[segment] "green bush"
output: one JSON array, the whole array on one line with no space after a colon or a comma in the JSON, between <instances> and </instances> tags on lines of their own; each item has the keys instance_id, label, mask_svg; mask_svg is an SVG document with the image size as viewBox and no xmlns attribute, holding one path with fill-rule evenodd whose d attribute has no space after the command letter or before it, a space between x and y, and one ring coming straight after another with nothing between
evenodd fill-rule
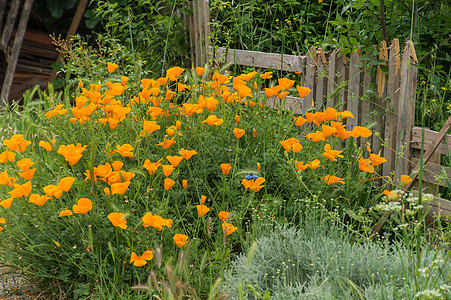
<instances>
[{"instance_id":1,"label":"green bush","mask_svg":"<svg viewBox=\"0 0 451 300\"><path fill-rule=\"evenodd\" d=\"M443 251L436 251L430 248L424 248L422 258L418 263L411 257L411 253L399 245L394 246L385 241L380 244L374 243L356 244L351 242L345 232L331 222L318 223L318 219L309 217L307 222L300 224L301 229L298 230L292 227L282 226L257 238L256 244L249 251L232 261L231 268L224 274L223 290L229 299L257 299L261 298L272 299L412 299L417 297L421 299L443 299L450 296L450 285L451 273L450 254Z\"/></svg>"}]
</instances>

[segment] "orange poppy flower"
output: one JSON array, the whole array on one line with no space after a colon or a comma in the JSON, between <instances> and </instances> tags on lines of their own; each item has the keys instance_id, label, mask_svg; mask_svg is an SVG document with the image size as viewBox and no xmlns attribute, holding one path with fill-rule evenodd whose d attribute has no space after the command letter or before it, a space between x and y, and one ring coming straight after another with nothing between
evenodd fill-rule
<instances>
[{"instance_id":1,"label":"orange poppy flower","mask_svg":"<svg viewBox=\"0 0 451 300\"><path fill-rule=\"evenodd\" d=\"M217 116L215 115L210 115L208 118L201 122L202 123L206 123L211 126L215 126L213 125L219 126L224 123L222 118L217 118Z\"/></svg>"},{"instance_id":2,"label":"orange poppy flower","mask_svg":"<svg viewBox=\"0 0 451 300\"><path fill-rule=\"evenodd\" d=\"M82 198L78 200L77 204L74 204L73 207L73 212L77 214L85 214L92 209L92 202L90 199L86 198Z\"/></svg>"},{"instance_id":3,"label":"orange poppy flower","mask_svg":"<svg viewBox=\"0 0 451 300\"><path fill-rule=\"evenodd\" d=\"M153 252L149 250L143 253L143 255L139 256L134 252L131 253L130 264L134 263L134 266L139 267L143 266L147 264L147 261L149 261L153 259Z\"/></svg>"},{"instance_id":4,"label":"orange poppy flower","mask_svg":"<svg viewBox=\"0 0 451 300\"><path fill-rule=\"evenodd\" d=\"M123 213L119 213L113 212L108 215L108 218L115 227L118 227L122 229L126 229L127 227L127 222L125 216L124 218L125 214Z\"/></svg>"},{"instance_id":5,"label":"orange poppy flower","mask_svg":"<svg viewBox=\"0 0 451 300\"><path fill-rule=\"evenodd\" d=\"M182 147L180 151L179 152L179 153L185 160L189 160L193 155L198 154L195 150L187 150L183 148Z\"/></svg>"},{"instance_id":6,"label":"orange poppy flower","mask_svg":"<svg viewBox=\"0 0 451 300\"><path fill-rule=\"evenodd\" d=\"M297 86L296 87L296 88L298 92L300 98L303 98L307 96L311 91L312 90L307 87Z\"/></svg>"},{"instance_id":7,"label":"orange poppy flower","mask_svg":"<svg viewBox=\"0 0 451 300\"><path fill-rule=\"evenodd\" d=\"M272 73L274 72L266 72L262 74L260 74L260 76L261 78L265 80L265 79L269 79L272 78Z\"/></svg>"},{"instance_id":8,"label":"orange poppy flower","mask_svg":"<svg viewBox=\"0 0 451 300\"><path fill-rule=\"evenodd\" d=\"M407 185L412 181L412 177L411 179L410 176L406 175L401 175L400 178L400 183L402 186L406 186Z\"/></svg>"},{"instance_id":9,"label":"orange poppy flower","mask_svg":"<svg viewBox=\"0 0 451 300\"><path fill-rule=\"evenodd\" d=\"M53 148L52 144L51 144L48 142L44 141L40 141L39 144L39 146L43 148L48 151L51 151Z\"/></svg>"},{"instance_id":10,"label":"orange poppy flower","mask_svg":"<svg viewBox=\"0 0 451 300\"><path fill-rule=\"evenodd\" d=\"M295 121L296 126L300 127L301 126L307 122L307 119L306 119L301 116L299 116Z\"/></svg>"},{"instance_id":11,"label":"orange poppy flower","mask_svg":"<svg viewBox=\"0 0 451 300\"><path fill-rule=\"evenodd\" d=\"M244 85L238 85L236 89L240 97L243 98L247 96L253 98L253 95L251 93L251 89L248 87Z\"/></svg>"},{"instance_id":12,"label":"orange poppy flower","mask_svg":"<svg viewBox=\"0 0 451 300\"><path fill-rule=\"evenodd\" d=\"M165 178L164 182L164 186L165 190L170 190L175 183L175 181L169 178Z\"/></svg>"},{"instance_id":13,"label":"orange poppy flower","mask_svg":"<svg viewBox=\"0 0 451 300\"><path fill-rule=\"evenodd\" d=\"M197 104L185 103L183 105L183 113L186 115L191 116L195 114L193 113L200 113L204 110L203 109L200 105Z\"/></svg>"},{"instance_id":14,"label":"orange poppy flower","mask_svg":"<svg viewBox=\"0 0 451 300\"><path fill-rule=\"evenodd\" d=\"M109 73L113 73L118 67L118 65L114 63L107 62L107 69Z\"/></svg>"},{"instance_id":15,"label":"orange poppy flower","mask_svg":"<svg viewBox=\"0 0 451 300\"><path fill-rule=\"evenodd\" d=\"M46 196L47 195L42 195L42 196L38 194L31 194L28 202L31 203L35 204L39 206L43 206L50 197Z\"/></svg>"},{"instance_id":16,"label":"orange poppy flower","mask_svg":"<svg viewBox=\"0 0 451 300\"><path fill-rule=\"evenodd\" d=\"M288 152L289 152L292 147L295 143L300 143L298 142L300 141L295 138L289 138L289 139L282 141L280 141L280 143L287 153Z\"/></svg>"},{"instance_id":17,"label":"orange poppy flower","mask_svg":"<svg viewBox=\"0 0 451 300\"><path fill-rule=\"evenodd\" d=\"M19 135L14 135L9 139L4 139L3 142L4 145L7 146L10 151L17 151L21 153L25 152L26 149L31 143L32 142L24 139L22 134L17 134Z\"/></svg>"},{"instance_id":18,"label":"orange poppy flower","mask_svg":"<svg viewBox=\"0 0 451 300\"><path fill-rule=\"evenodd\" d=\"M325 136L323 132L321 131L317 131L314 133L310 133L306 135L306 138L314 142L324 141L325 140Z\"/></svg>"},{"instance_id":19,"label":"orange poppy flower","mask_svg":"<svg viewBox=\"0 0 451 300\"><path fill-rule=\"evenodd\" d=\"M322 155L329 159L330 161L334 161L336 157L338 157L343 158L344 156L339 154L343 152L344 151L332 150L330 144L327 143L325 146L324 151L325 151Z\"/></svg>"},{"instance_id":20,"label":"orange poppy flower","mask_svg":"<svg viewBox=\"0 0 451 300\"><path fill-rule=\"evenodd\" d=\"M169 80L174 81L176 81L179 76L183 73L185 69L184 68L176 67L172 67L166 71L166 76Z\"/></svg>"},{"instance_id":21,"label":"orange poppy flower","mask_svg":"<svg viewBox=\"0 0 451 300\"><path fill-rule=\"evenodd\" d=\"M58 154L63 155L65 159L69 164L71 166L75 165L80 159L82 156L83 151L85 150L87 146L83 146L79 143L78 142L76 146L72 144L65 146L67 145L61 145L58 150Z\"/></svg>"},{"instance_id":22,"label":"orange poppy flower","mask_svg":"<svg viewBox=\"0 0 451 300\"><path fill-rule=\"evenodd\" d=\"M237 139L239 139L245 134L245 130L244 129L234 128L233 131L234 134Z\"/></svg>"},{"instance_id":23,"label":"orange poppy flower","mask_svg":"<svg viewBox=\"0 0 451 300\"><path fill-rule=\"evenodd\" d=\"M222 212L218 213L218 217L224 222L226 222L230 214L231 213L224 211L220 211Z\"/></svg>"},{"instance_id":24,"label":"orange poppy flower","mask_svg":"<svg viewBox=\"0 0 451 300\"><path fill-rule=\"evenodd\" d=\"M115 152L119 153L122 157L134 157L135 155L132 151L135 149L129 144L125 144L123 145L117 145L116 148Z\"/></svg>"},{"instance_id":25,"label":"orange poppy flower","mask_svg":"<svg viewBox=\"0 0 451 300\"><path fill-rule=\"evenodd\" d=\"M188 236L187 236L183 234L175 234L173 237L173 239L176 244L179 248L183 247L184 245L188 243Z\"/></svg>"},{"instance_id":26,"label":"orange poppy flower","mask_svg":"<svg viewBox=\"0 0 451 300\"><path fill-rule=\"evenodd\" d=\"M166 158L169 162L174 168L178 166L183 159L183 156L166 156Z\"/></svg>"},{"instance_id":27,"label":"orange poppy flower","mask_svg":"<svg viewBox=\"0 0 451 300\"><path fill-rule=\"evenodd\" d=\"M311 162L307 163L307 165L310 169L314 170L319 167L322 167L323 169L325 168L321 165L320 164L320 160L318 159L314 159L316 160L310 161Z\"/></svg>"},{"instance_id":28,"label":"orange poppy flower","mask_svg":"<svg viewBox=\"0 0 451 300\"><path fill-rule=\"evenodd\" d=\"M146 159L143 166L142 167L149 171L149 175L151 175L155 174L156 171L161 165L160 161L163 159L161 159L155 163L151 163L149 159Z\"/></svg>"},{"instance_id":29,"label":"orange poppy flower","mask_svg":"<svg viewBox=\"0 0 451 300\"><path fill-rule=\"evenodd\" d=\"M20 172L18 173L20 177L21 177L28 181L32 180L33 177L36 170L36 168L32 169L30 169L26 171L22 172Z\"/></svg>"},{"instance_id":30,"label":"orange poppy flower","mask_svg":"<svg viewBox=\"0 0 451 300\"><path fill-rule=\"evenodd\" d=\"M205 216L205 214L209 212L210 209L206 206L202 204L203 205L196 205L198 216L201 217Z\"/></svg>"},{"instance_id":31,"label":"orange poppy flower","mask_svg":"<svg viewBox=\"0 0 451 300\"><path fill-rule=\"evenodd\" d=\"M306 170L309 166L309 164L304 164L304 162L302 161L297 162L295 163L295 167L296 171Z\"/></svg>"},{"instance_id":32,"label":"orange poppy flower","mask_svg":"<svg viewBox=\"0 0 451 300\"><path fill-rule=\"evenodd\" d=\"M236 123L239 124L241 120L240 116L238 115L236 115L235 118Z\"/></svg>"},{"instance_id":33,"label":"orange poppy flower","mask_svg":"<svg viewBox=\"0 0 451 300\"><path fill-rule=\"evenodd\" d=\"M387 160L384 158L376 154L372 153L370 155L370 159L373 166L377 166L381 164L386 162Z\"/></svg>"},{"instance_id":34,"label":"orange poppy flower","mask_svg":"<svg viewBox=\"0 0 451 300\"><path fill-rule=\"evenodd\" d=\"M229 164L226 164L224 163L220 165L222 171L224 175L227 175L230 171L232 168L233 167Z\"/></svg>"},{"instance_id":35,"label":"orange poppy flower","mask_svg":"<svg viewBox=\"0 0 451 300\"><path fill-rule=\"evenodd\" d=\"M146 228L148 227L152 227L161 231L163 227L164 226L168 227L172 227L173 221L172 219L165 219L160 216L156 215L152 215L152 213L148 212L142 217L143 226Z\"/></svg>"},{"instance_id":36,"label":"orange poppy flower","mask_svg":"<svg viewBox=\"0 0 451 300\"><path fill-rule=\"evenodd\" d=\"M375 166L371 165L371 161L368 159L364 159L361 157L360 156L359 163L359 169L364 172L370 173L374 173L374 167Z\"/></svg>"},{"instance_id":37,"label":"orange poppy flower","mask_svg":"<svg viewBox=\"0 0 451 300\"><path fill-rule=\"evenodd\" d=\"M338 131L337 130L337 129L333 127L327 125L323 125L321 126L324 137L328 137Z\"/></svg>"},{"instance_id":38,"label":"orange poppy flower","mask_svg":"<svg viewBox=\"0 0 451 300\"><path fill-rule=\"evenodd\" d=\"M238 228L229 223L225 222L222 225L223 230L226 235L227 236L228 236L237 230Z\"/></svg>"},{"instance_id":39,"label":"orange poppy flower","mask_svg":"<svg viewBox=\"0 0 451 300\"><path fill-rule=\"evenodd\" d=\"M8 199L1 201L0 202L0 206L1 206L6 209L9 209L11 206L13 199L14 198L8 198Z\"/></svg>"},{"instance_id":40,"label":"orange poppy flower","mask_svg":"<svg viewBox=\"0 0 451 300\"><path fill-rule=\"evenodd\" d=\"M264 186L260 185L265 182L265 179L262 177L257 177L259 178L247 180L249 179L243 179L241 183L245 188L245 189L249 189L248 188L255 192L257 192L261 190Z\"/></svg>"},{"instance_id":41,"label":"orange poppy flower","mask_svg":"<svg viewBox=\"0 0 451 300\"><path fill-rule=\"evenodd\" d=\"M116 194L124 194L127 190L131 182L129 181L122 182L120 182L111 184L111 192L113 195Z\"/></svg>"},{"instance_id":42,"label":"orange poppy flower","mask_svg":"<svg viewBox=\"0 0 451 300\"><path fill-rule=\"evenodd\" d=\"M352 129L352 136L355 138L361 137L366 138L370 137L372 135L372 131L369 129L361 126L357 126Z\"/></svg>"},{"instance_id":43,"label":"orange poppy flower","mask_svg":"<svg viewBox=\"0 0 451 300\"><path fill-rule=\"evenodd\" d=\"M188 181L185 179L183 179L182 182L182 186L185 190L187 187Z\"/></svg>"},{"instance_id":44,"label":"orange poppy flower","mask_svg":"<svg viewBox=\"0 0 451 300\"><path fill-rule=\"evenodd\" d=\"M202 76L205 70L205 68L200 67L196 67L195 70L198 77Z\"/></svg>"},{"instance_id":45,"label":"orange poppy flower","mask_svg":"<svg viewBox=\"0 0 451 300\"><path fill-rule=\"evenodd\" d=\"M174 166L172 165L162 165L163 173L166 177L170 176L170 175L174 169Z\"/></svg>"},{"instance_id":46,"label":"orange poppy flower","mask_svg":"<svg viewBox=\"0 0 451 300\"><path fill-rule=\"evenodd\" d=\"M61 217L73 215L72 211L67 209L67 207L65 210L60 212L59 215L59 217Z\"/></svg>"},{"instance_id":47,"label":"orange poppy flower","mask_svg":"<svg viewBox=\"0 0 451 300\"><path fill-rule=\"evenodd\" d=\"M324 118L329 121L337 119L337 118L339 115L339 114L336 109L332 107L328 107L325 112Z\"/></svg>"},{"instance_id":48,"label":"orange poppy flower","mask_svg":"<svg viewBox=\"0 0 451 300\"><path fill-rule=\"evenodd\" d=\"M280 85L283 89L288 90L294 85L295 81L287 79L288 78L280 78L279 80L278 78L279 87Z\"/></svg>"},{"instance_id":49,"label":"orange poppy flower","mask_svg":"<svg viewBox=\"0 0 451 300\"><path fill-rule=\"evenodd\" d=\"M340 183L345 184L344 179L333 175L327 175L322 177L321 176L321 180L325 182L329 185L333 184L334 183Z\"/></svg>"},{"instance_id":50,"label":"orange poppy flower","mask_svg":"<svg viewBox=\"0 0 451 300\"><path fill-rule=\"evenodd\" d=\"M154 121L144 121L143 125L144 127L144 129L140 132L140 136L144 137L146 134L150 134L157 130L159 130L161 127Z\"/></svg>"},{"instance_id":51,"label":"orange poppy flower","mask_svg":"<svg viewBox=\"0 0 451 300\"><path fill-rule=\"evenodd\" d=\"M31 181L27 181L27 182L21 185L19 184L15 184L13 185L14 189L8 193L11 195L11 198L19 198L23 196L28 197L29 194L31 193L32 187Z\"/></svg>"},{"instance_id":52,"label":"orange poppy flower","mask_svg":"<svg viewBox=\"0 0 451 300\"><path fill-rule=\"evenodd\" d=\"M167 139L165 135L164 141L160 143L157 144L157 146L161 146L165 149L167 150L168 149L174 144L177 142L173 139L175 138L169 139Z\"/></svg>"}]
</instances>

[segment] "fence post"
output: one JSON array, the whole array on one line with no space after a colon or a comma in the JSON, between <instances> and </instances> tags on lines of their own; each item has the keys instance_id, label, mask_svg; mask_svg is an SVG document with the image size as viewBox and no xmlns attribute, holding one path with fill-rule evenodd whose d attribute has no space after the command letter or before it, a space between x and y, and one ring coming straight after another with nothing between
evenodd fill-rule
<instances>
[{"instance_id":1,"label":"fence post","mask_svg":"<svg viewBox=\"0 0 451 300\"><path fill-rule=\"evenodd\" d=\"M416 88L417 70L417 66L413 64L418 63L412 41L407 41L406 46L403 52L401 66L401 78L398 111L399 112L398 116L397 129L399 132L396 150L397 156L395 167L396 167L396 180L398 180L402 174L409 175L411 170L410 171L411 150L410 143L413 125L414 125L415 111Z\"/></svg>"},{"instance_id":2,"label":"fence post","mask_svg":"<svg viewBox=\"0 0 451 300\"><path fill-rule=\"evenodd\" d=\"M349 118L346 119L347 130L350 131L357 125L360 118L359 109L359 104L360 98L362 94L362 88L361 84L362 76L361 67L356 65L359 61L359 51L356 51L351 55L349 64L348 101L347 105L347 109L354 115L355 119Z\"/></svg>"},{"instance_id":3,"label":"fence post","mask_svg":"<svg viewBox=\"0 0 451 300\"><path fill-rule=\"evenodd\" d=\"M394 169L395 171L396 149L397 119L399 115L399 109L400 73L401 59L399 43L399 39L394 39L389 49L388 73L387 90L387 94L390 100L385 102L385 106L386 112L384 126L384 136L385 144L383 153L383 157L388 160L383 165L383 170L382 172L383 176L388 176Z\"/></svg>"}]
</instances>

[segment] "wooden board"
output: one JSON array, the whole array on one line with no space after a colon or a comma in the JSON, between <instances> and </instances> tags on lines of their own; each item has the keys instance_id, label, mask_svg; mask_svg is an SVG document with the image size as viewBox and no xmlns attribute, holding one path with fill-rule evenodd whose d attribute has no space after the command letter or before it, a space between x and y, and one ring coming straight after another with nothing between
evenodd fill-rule
<instances>
[{"instance_id":1,"label":"wooden board","mask_svg":"<svg viewBox=\"0 0 451 300\"><path fill-rule=\"evenodd\" d=\"M447 134L442 140L434 152L446 155L451 155L451 134ZM417 149L421 149L422 133L422 127L413 127L412 136L411 147ZM433 141L438 133L438 132L427 129L424 129L424 142L423 149L426 150L430 145Z\"/></svg>"},{"instance_id":2,"label":"wooden board","mask_svg":"<svg viewBox=\"0 0 451 300\"><path fill-rule=\"evenodd\" d=\"M292 55L284 55L272 53L268 53L256 51L251 51L231 49L227 49L220 46L215 54L215 59L220 60L221 57L224 57L227 62L232 62L235 64L255 67L264 68L281 69L281 65L283 71L302 72L303 66L298 56ZM207 48L208 52L213 52L212 46Z\"/></svg>"},{"instance_id":3,"label":"wooden board","mask_svg":"<svg viewBox=\"0 0 451 300\"><path fill-rule=\"evenodd\" d=\"M451 182L451 169L448 167L442 166L438 164L431 162L427 162L423 167L422 181L426 181L437 185L445 186L443 187L448 187L448 184L444 181L437 181L435 178L436 175L441 175L442 173L442 168L445 172L448 180ZM420 159L416 158L412 158L412 161L414 165L418 164Z\"/></svg>"},{"instance_id":4,"label":"wooden board","mask_svg":"<svg viewBox=\"0 0 451 300\"><path fill-rule=\"evenodd\" d=\"M355 65L359 62L358 57L360 55L356 52L351 55L349 66L349 72L348 95L348 99L347 108L355 117L355 119L351 118L346 118L346 130L351 131L357 124L359 116L359 104L361 96L361 77L362 73L360 67Z\"/></svg>"},{"instance_id":5,"label":"wooden board","mask_svg":"<svg viewBox=\"0 0 451 300\"><path fill-rule=\"evenodd\" d=\"M413 50L409 42L403 52L401 66L401 72L400 76L401 78L398 110L399 112L399 116L397 124L397 129L399 133L397 145L397 153L402 153L403 156L397 159L396 170L396 180L399 180L400 176L404 174L410 174L410 166L409 162L410 156L410 148L411 130L413 126L415 111L416 84L417 72L417 68L414 64L415 62L413 58L414 54Z\"/></svg>"},{"instance_id":6,"label":"wooden board","mask_svg":"<svg viewBox=\"0 0 451 300\"><path fill-rule=\"evenodd\" d=\"M384 124L384 138L386 145L383 150L383 157L388 161L383 164L383 170L382 172L383 176L388 176L395 168L396 152L395 154L397 131L397 123L399 104L400 76L399 67L400 62L399 43L398 39L394 39L389 49L389 57L388 66L389 70L388 74L387 91L387 95L389 98L385 103L385 111L386 109Z\"/></svg>"}]
</instances>

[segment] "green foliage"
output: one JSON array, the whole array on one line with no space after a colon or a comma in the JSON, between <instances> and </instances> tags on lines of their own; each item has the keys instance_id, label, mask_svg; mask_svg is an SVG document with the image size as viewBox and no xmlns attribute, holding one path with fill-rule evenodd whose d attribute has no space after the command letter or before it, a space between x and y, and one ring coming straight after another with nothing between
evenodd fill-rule
<instances>
[{"instance_id":1,"label":"green foliage","mask_svg":"<svg viewBox=\"0 0 451 300\"><path fill-rule=\"evenodd\" d=\"M225 274L222 287L228 298L233 299L361 299L411 299L422 296L436 299L449 297L449 280L451 276L450 257L445 251L437 251L427 248L423 250L423 258L418 262L413 261L408 251L401 246L394 247L388 244L384 238L381 244L368 243L359 245L349 241L348 232L343 232L342 228L332 221L319 223L317 218L307 216L301 224L299 229L283 226L262 235L246 255L241 255L233 261L230 269ZM316 207L316 212L320 211L320 207Z\"/></svg>"},{"instance_id":2,"label":"green foliage","mask_svg":"<svg viewBox=\"0 0 451 300\"><path fill-rule=\"evenodd\" d=\"M130 1L125 0L105 1L97 1L97 7L85 13L91 26L98 21L102 24L105 30L127 50L131 54L137 56L141 55L147 62L143 67L144 70L156 73L161 73L170 66L176 65L181 66L187 66L189 47L189 35L186 31L183 18L192 13L189 8L187 1L173 0L169 1L152 1L148 0ZM106 37L106 32L99 35Z\"/></svg>"}]
</instances>

